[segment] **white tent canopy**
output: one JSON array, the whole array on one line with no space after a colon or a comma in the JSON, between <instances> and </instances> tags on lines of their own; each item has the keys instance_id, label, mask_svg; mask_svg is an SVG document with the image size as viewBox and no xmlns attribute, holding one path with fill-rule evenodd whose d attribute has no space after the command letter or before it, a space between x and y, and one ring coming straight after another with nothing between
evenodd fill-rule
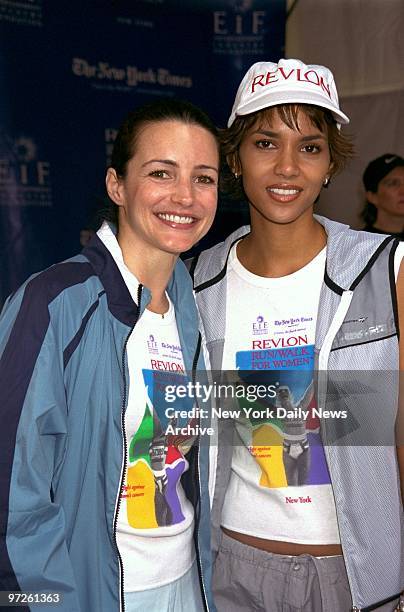
<instances>
[{"instance_id":1,"label":"white tent canopy","mask_svg":"<svg viewBox=\"0 0 404 612\"><path fill-rule=\"evenodd\" d=\"M385 153L396 153L404 156L404 0L299 0L295 2L289 0L288 5L292 11L287 23L286 38L286 57L296 57L308 63L325 65L333 71L337 85L342 110L350 117L351 123L345 129L353 135L357 155L340 177L335 177L328 191L323 191L317 209L320 213L358 228L363 225L359 215L364 202L364 194L361 177L364 169L369 161Z\"/></svg>"}]
</instances>

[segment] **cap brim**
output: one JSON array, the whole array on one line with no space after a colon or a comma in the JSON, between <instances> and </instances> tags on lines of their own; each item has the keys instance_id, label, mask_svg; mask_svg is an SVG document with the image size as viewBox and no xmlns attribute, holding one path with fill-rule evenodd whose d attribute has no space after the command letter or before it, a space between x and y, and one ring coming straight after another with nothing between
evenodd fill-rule
<instances>
[{"instance_id":1,"label":"cap brim","mask_svg":"<svg viewBox=\"0 0 404 612\"><path fill-rule=\"evenodd\" d=\"M308 104L325 108L330 111L338 124L348 124L350 121L348 117L334 105L321 95L317 95L313 92L305 96L302 91L297 91L293 92L289 91L282 92L280 91L276 93L264 94L239 107L235 112L233 111L226 126L230 127L237 116L242 116L277 105L293 103L297 103Z\"/></svg>"}]
</instances>

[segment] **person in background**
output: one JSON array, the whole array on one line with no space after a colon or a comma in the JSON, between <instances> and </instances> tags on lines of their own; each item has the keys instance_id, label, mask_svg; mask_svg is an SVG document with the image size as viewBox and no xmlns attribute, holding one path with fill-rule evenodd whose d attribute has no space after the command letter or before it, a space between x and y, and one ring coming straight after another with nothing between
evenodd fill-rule
<instances>
[{"instance_id":1,"label":"person in background","mask_svg":"<svg viewBox=\"0 0 404 612\"><path fill-rule=\"evenodd\" d=\"M212 371L228 376L236 369L239 378L267 386L269 395L252 404L258 416L249 416L240 400L234 419L217 419L218 443L211 450L212 549L214 566L213 587L218 612L343 612L364 610L393 611L403 588L404 552L403 512L399 481L404 459L402 444L396 450L396 427L399 359L404 370L404 341L399 339L399 322L404 326L404 277L402 244L392 237L372 235L313 214L313 207L320 193L353 155L352 143L340 128L350 120L340 109L334 77L328 68L283 58L277 62L259 62L250 67L239 86L227 127L222 133L222 145L227 164L227 188L249 202L251 227L243 227L189 263ZM300 478L288 479L291 463L303 460ZM275 403L280 409L265 412L265 408Z\"/></svg>"},{"instance_id":2,"label":"person in background","mask_svg":"<svg viewBox=\"0 0 404 612\"><path fill-rule=\"evenodd\" d=\"M208 609L209 579L203 565L208 554L203 538L200 495L203 491L197 475L204 468L198 447L188 452L164 435L165 417L158 390L171 371L183 375L202 367L197 313L190 276L179 257L205 235L213 221L217 203L219 148L216 129L208 117L191 103L162 98L130 113L118 131L105 184L111 201L110 222L105 222L79 255L33 276L7 301L0 319L1 524L0 590L40 593L32 609L45 612L53 600L60 612L199 612ZM49 592L49 600L40 599Z\"/></svg>"},{"instance_id":3,"label":"person in background","mask_svg":"<svg viewBox=\"0 0 404 612\"><path fill-rule=\"evenodd\" d=\"M394 154L385 154L370 162L363 173L363 182L366 193L366 202L361 214L365 224L364 231L393 235L403 240L404 236L404 158Z\"/></svg>"}]
</instances>

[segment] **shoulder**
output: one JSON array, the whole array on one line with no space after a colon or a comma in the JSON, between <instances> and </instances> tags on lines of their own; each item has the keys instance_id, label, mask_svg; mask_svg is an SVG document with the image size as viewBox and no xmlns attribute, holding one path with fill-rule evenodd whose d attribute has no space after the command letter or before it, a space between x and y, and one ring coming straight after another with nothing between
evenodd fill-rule
<instances>
[{"instance_id":1,"label":"shoulder","mask_svg":"<svg viewBox=\"0 0 404 612\"><path fill-rule=\"evenodd\" d=\"M380 274L388 274L390 263L390 254L394 252L396 243L394 237L363 231L354 230L347 226L321 217L317 217L324 226L327 233L327 273L334 283L343 288L348 288L358 283L361 278L371 270L380 270Z\"/></svg>"},{"instance_id":2,"label":"shoulder","mask_svg":"<svg viewBox=\"0 0 404 612\"><path fill-rule=\"evenodd\" d=\"M194 287L196 288L200 285L207 282L213 281L218 277L224 276L226 269L227 261L232 245L250 232L250 226L243 226L229 235L225 240L202 252L187 263L194 281Z\"/></svg>"},{"instance_id":3,"label":"shoulder","mask_svg":"<svg viewBox=\"0 0 404 612\"><path fill-rule=\"evenodd\" d=\"M43 271L32 276L13 294L7 300L0 318L0 336L9 328L14 328L15 334L19 330L18 336L37 336L44 337L52 323L56 326L61 326L68 334L68 329L74 330L80 323L82 318L96 300L102 290L102 286L91 265L85 257L80 255L54 265Z\"/></svg>"},{"instance_id":4,"label":"shoulder","mask_svg":"<svg viewBox=\"0 0 404 612\"><path fill-rule=\"evenodd\" d=\"M90 263L85 257L79 255L70 259L53 265L43 271L32 276L13 294L8 298L10 303L20 300L29 304L30 306L47 307L53 302L65 294L68 294L69 289L76 287L81 287L83 293L91 292L91 287L95 291L97 283L94 271Z\"/></svg>"}]
</instances>

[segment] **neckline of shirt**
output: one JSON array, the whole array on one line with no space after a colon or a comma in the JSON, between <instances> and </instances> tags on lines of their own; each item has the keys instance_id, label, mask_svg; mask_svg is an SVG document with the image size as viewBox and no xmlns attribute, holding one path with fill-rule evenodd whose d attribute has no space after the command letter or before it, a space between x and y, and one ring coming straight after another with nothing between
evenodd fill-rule
<instances>
[{"instance_id":1,"label":"neckline of shirt","mask_svg":"<svg viewBox=\"0 0 404 612\"><path fill-rule=\"evenodd\" d=\"M144 319L150 323L157 324L161 326L170 325L174 322L175 318L175 312L173 304L168 295L166 293L169 304L168 311L163 314L154 312L146 308L142 314L141 319Z\"/></svg>"},{"instance_id":2,"label":"neckline of shirt","mask_svg":"<svg viewBox=\"0 0 404 612\"><path fill-rule=\"evenodd\" d=\"M138 305L137 300L139 282L136 276L129 270L124 261L122 251L114 233L108 223L105 220L97 232L98 236L110 253L114 260L121 274L135 304ZM157 322L164 324L171 324L174 317L174 307L166 291L166 295L169 305L167 312L163 314L155 313L146 308L144 313L150 321Z\"/></svg>"},{"instance_id":3,"label":"neckline of shirt","mask_svg":"<svg viewBox=\"0 0 404 612\"><path fill-rule=\"evenodd\" d=\"M254 274L244 267L238 258L237 253L237 246L240 240L232 246L229 254L228 265L240 278L252 285L262 287L273 288L282 287L288 285L291 281L296 282L301 282L306 281L307 276L311 275L314 269L320 268L324 269L326 260L326 246L309 262L297 271L285 276L279 277L264 277Z\"/></svg>"}]
</instances>

